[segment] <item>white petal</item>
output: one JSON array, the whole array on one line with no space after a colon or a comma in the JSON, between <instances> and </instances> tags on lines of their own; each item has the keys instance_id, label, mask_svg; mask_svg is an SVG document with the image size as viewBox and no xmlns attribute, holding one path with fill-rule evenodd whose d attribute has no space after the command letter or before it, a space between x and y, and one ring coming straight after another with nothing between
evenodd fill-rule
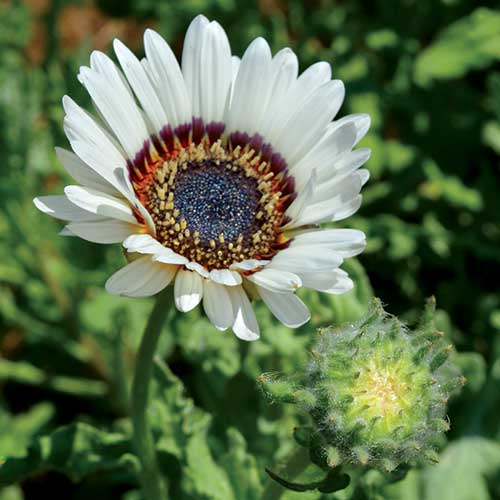
<instances>
[{"instance_id":1,"label":"white petal","mask_svg":"<svg viewBox=\"0 0 500 500\"><path fill-rule=\"evenodd\" d=\"M365 234L361 231L353 229L318 229L307 231L294 236L293 241L293 246L307 245L324 246L336 251L344 258L355 256L362 252L366 245L366 239Z\"/></svg>"},{"instance_id":2,"label":"white petal","mask_svg":"<svg viewBox=\"0 0 500 500\"><path fill-rule=\"evenodd\" d=\"M258 291L261 297L267 306L278 320L286 326L292 328L298 328L310 320L310 312L301 299L297 297L294 293L275 293L259 286Z\"/></svg>"},{"instance_id":3,"label":"white petal","mask_svg":"<svg viewBox=\"0 0 500 500\"><path fill-rule=\"evenodd\" d=\"M183 76L176 58L166 41L157 33L150 29L147 29L144 38L145 50L150 70L150 76L167 115L169 123L174 127L190 122L192 117L190 101Z\"/></svg>"},{"instance_id":4,"label":"white petal","mask_svg":"<svg viewBox=\"0 0 500 500\"><path fill-rule=\"evenodd\" d=\"M118 172L118 176L123 178L124 183L128 186L132 194L127 198L130 203L139 213L143 218L147 227L152 234L156 234L156 229L154 221L149 213L136 196L128 175L124 171Z\"/></svg>"},{"instance_id":5,"label":"white petal","mask_svg":"<svg viewBox=\"0 0 500 500\"><path fill-rule=\"evenodd\" d=\"M334 178L336 178L335 182L345 177L355 171L369 159L371 152L369 148L361 148L354 151L349 151L334 159L330 162L325 163L322 167L318 167L317 171L320 184L326 184L333 181Z\"/></svg>"},{"instance_id":6,"label":"white petal","mask_svg":"<svg viewBox=\"0 0 500 500\"><path fill-rule=\"evenodd\" d=\"M135 234L128 237L123 243L124 248L131 253L142 253L147 254L156 255L161 252L163 246L156 240L148 234Z\"/></svg>"},{"instance_id":7,"label":"white petal","mask_svg":"<svg viewBox=\"0 0 500 500\"><path fill-rule=\"evenodd\" d=\"M75 237L75 235L69 230L67 226L64 226L62 230L57 233L61 236L66 236Z\"/></svg>"},{"instance_id":8,"label":"white petal","mask_svg":"<svg viewBox=\"0 0 500 500\"><path fill-rule=\"evenodd\" d=\"M201 113L202 87L201 69L203 62L201 59L201 50L204 40L206 30L210 24L207 18L202 15L198 15L191 23L186 33L182 56L182 71L186 85L187 90L192 104L192 113L194 117L200 117Z\"/></svg>"},{"instance_id":9,"label":"white petal","mask_svg":"<svg viewBox=\"0 0 500 500\"><path fill-rule=\"evenodd\" d=\"M233 83L236 79L237 73L238 73L241 62L241 59L237 56L232 56L231 60L232 66L232 81Z\"/></svg>"},{"instance_id":10,"label":"white petal","mask_svg":"<svg viewBox=\"0 0 500 500\"><path fill-rule=\"evenodd\" d=\"M241 276L238 272L227 269L222 269L218 270L217 269L210 271L209 275L210 279L217 283L228 286L236 286L241 284L242 280Z\"/></svg>"},{"instance_id":11,"label":"white petal","mask_svg":"<svg viewBox=\"0 0 500 500\"><path fill-rule=\"evenodd\" d=\"M232 81L234 82L236 79L236 75L237 75L240 68L241 60L242 59L237 56L231 56L231 67Z\"/></svg>"},{"instance_id":12,"label":"white petal","mask_svg":"<svg viewBox=\"0 0 500 500\"><path fill-rule=\"evenodd\" d=\"M368 180L369 180L370 176L370 174L368 170L366 169L361 169L356 173L359 177L362 185L365 185Z\"/></svg>"},{"instance_id":13,"label":"white petal","mask_svg":"<svg viewBox=\"0 0 500 500\"><path fill-rule=\"evenodd\" d=\"M153 86L146 73L144 68L134 54L119 40L115 39L113 43L115 52L123 70L132 88L147 116L153 126L154 131L158 134L168 122L167 116Z\"/></svg>"},{"instance_id":14,"label":"white petal","mask_svg":"<svg viewBox=\"0 0 500 500\"><path fill-rule=\"evenodd\" d=\"M293 228L311 224L318 224L338 219L339 214L343 215L348 207L347 212L352 208L353 201L357 199L362 186L361 179L356 175L352 175L343 181L330 187L330 191L326 192L324 191L319 194L316 192L314 197L315 203L309 205L301 212L300 217L293 220L289 227ZM354 212L359 208L358 204Z\"/></svg>"},{"instance_id":15,"label":"white petal","mask_svg":"<svg viewBox=\"0 0 500 500\"><path fill-rule=\"evenodd\" d=\"M105 285L107 291L111 294L132 297L145 297L154 295L164 289L171 281L175 275L177 267L153 262L149 256L145 256L135 260L112 275L107 281Z\"/></svg>"},{"instance_id":16,"label":"white petal","mask_svg":"<svg viewBox=\"0 0 500 500\"><path fill-rule=\"evenodd\" d=\"M273 125L273 121L280 109L283 98L287 93L290 87L297 77L298 71L298 58L290 48L284 48L277 53L272 60L271 65L271 74L269 83L271 90L270 89L269 105L265 108L261 123L259 127L259 132L263 137L267 138Z\"/></svg>"},{"instance_id":17,"label":"white petal","mask_svg":"<svg viewBox=\"0 0 500 500\"><path fill-rule=\"evenodd\" d=\"M279 99L275 114L268 125L266 137L271 144L275 144L276 141L285 130L290 119L295 113L298 108L304 103L317 88L331 79L331 69L329 64L325 62L318 62L307 69L296 80L292 82L287 93Z\"/></svg>"},{"instance_id":18,"label":"white petal","mask_svg":"<svg viewBox=\"0 0 500 500\"><path fill-rule=\"evenodd\" d=\"M353 124L356 130L356 134L355 145L365 136L369 129L371 122L370 116L367 114L363 114L354 114L348 115L340 119L335 121L328 125L326 134L329 135L333 133L342 126L347 123Z\"/></svg>"},{"instance_id":19,"label":"white petal","mask_svg":"<svg viewBox=\"0 0 500 500\"><path fill-rule=\"evenodd\" d=\"M249 46L243 55L234 85L231 106L226 119L228 132L245 132L251 135L259 131L259 125L264 112L268 105L271 89L269 83L271 75L271 51L266 41L262 38L256 38Z\"/></svg>"},{"instance_id":20,"label":"white petal","mask_svg":"<svg viewBox=\"0 0 500 500\"><path fill-rule=\"evenodd\" d=\"M201 276L195 272L187 270L179 270L175 279L174 292L174 298L177 309L182 312L188 312L197 306L200 302L203 296L203 285Z\"/></svg>"},{"instance_id":21,"label":"white petal","mask_svg":"<svg viewBox=\"0 0 500 500\"><path fill-rule=\"evenodd\" d=\"M75 235L83 239L96 243L107 244L123 242L127 237L142 230L141 226L114 219L103 219L105 220L94 222L72 222L67 225L68 230Z\"/></svg>"},{"instance_id":22,"label":"white petal","mask_svg":"<svg viewBox=\"0 0 500 500\"><path fill-rule=\"evenodd\" d=\"M153 256L155 261L161 262L167 264L176 264L183 265L188 263L187 259L164 246L150 235L148 234L133 234L123 241L123 245L129 253L138 253L149 254Z\"/></svg>"},{"instance_id":23,"label":"white petal","mask_svg":"<svg viewBox=\"0 0 500 500\"><path fill-rule=\"evenodd\" d=\"M349 201L345 203L340 207L336 211L331 219L334 222L342 220L347 218L354 214L360 207L362 202L362 196L358 194L358 196Z\"/></svg>"},{"instance_id":24,"label":"white petal","mask_svg":"<svg viewBox=\"0 0 500 500\"><path fill-rule=\"evenodd\" d=\"M149 213L139 200L135 194L134 190L132 186L129 178L125 171L120 171L116 173L128 187L131 194L126 198L130 201L131 205L135 207L143 218L149 230L152 234L156 235L156 227L154 221Z\"/></svg>"},{"instance_id":25,"label":"white petal","mask_svg":"<svg viewBox=\"0 0 500 500\"><path fill-rule=\"evenodd\" d=\"M326 127L338 111L343 101L345 91L343 83L339 80L335 80L326 83L317 89L299 106L295 107L295 113L291 116L282 133L275 141L276 148L284 157L290 166L304 157L323 135Z\"/></svg>"},{"instance_id":26,"label":"white petal","mask_svg":"<svg viewBox=\"0 0 500 500\"><path fill-rule=\"evenodd\" d=\"M201 101L200 104L200 115L206 124L212 122L222 122L229 91L232 80L232 72L231 51L228 39L223 29L216 21L210 23L204 32L202 44L198 49L200 52L200 67L197 73L200 79L197 83L200 88L199 93Z\"/></svg>"},{"instance_id":27,"label":"white petal","mask_svg":"<svg viewBox=\"0 0 500 500\"><path fill-rule=\"evenodd\" d=\"M257 269L260 267L263 267L271 262L270 260L247 259L243 261L231 264L230 269L233 270L249 271Z\"/></svg>"},{"instance_id":28,"label":"white petal","mask_svg":"<svg viewBox=\"0 0 500 500\"><path fill-rule=\"evenodd\" d=\"M188 259L176 253L169 248L163 247L162 251L159 254L155 255L154 260L164 263L169 264L177 264L188 265Z\"/></svg>"},{"instance_id":29,"label":"white petal","mask_svg":"<svg viewBox=\"0 0 500 500\"><path fill-rule=\"evenodd\" d=\"M240 58L236 56L232 56L231 61L231 85L229 90L229 94L224 114L224 118L229 116L229 110L232 102L234 91L234 86L241 62Z\"/></svg>"},{"instance_id":30,"label":"white petal","mask_svg":"<svg viewBox=\"0 0 500 500\"><path fill-rule=\"evenodd\" d=\"M297 178L297 184L300 189L308 178L312 170L318 170L318 176L322 181L330 178L336 170L336 161L338 157L351 150L355 143L356 135L356 127L351 123L346 123L334 133L324 138L316 145L296 164L292 166L291 171Z\"/></svg>"},{"instance_id":31,"label":"white petal","mask_svg":"<svg viewBox=\"0 0 500 500\"><path fill-rule=\"evenodd\" d=\"M128 87L126 86L125 79L111 59L101 52L94 51L91 56L92 69L85 67L80 68L79 79L86 88L103 117L120 142L129 159L133 160L138 152L142 150L145 142L149 137L149 133L139 110Z\"/></svg>"},{"instance_id":32,"label":"white petal","mask_svg":"<svg viewBox=\"0 0 500 500\"><path fill-rule=\"evenodd\" d=\"M293 246L293 242L289 248L282 250L273 258L271 264L265 269L273 268L286 270L298 274L305 272L312 272L329 271L340 266L343 260L339 254L330 250L325 250L325 248L312 245L301 245Z\"/></svg>"},{"instance_id":33,"label":"white petal","mask_svg":"<svg viewBox=\"0 0 500 500\"><path fill-rule=\"evenodd\" d=\"M302 284L301 279L296 275L290 272L276 269L271 269L267 268L245 277L251 282L261 287L276 293L295 292Z\"/></svg>"},{"instance_id":34,"label":"white petal","mask_svg":"<svg viewBox=\"0 0 500 500\"><path fill-rule=\"evenodd\" d=\"M66 113L64 121L64 129L74 151L93 171L104 179L128 199L133 195L129 187L124 181L124 175L128 175L125 171L127 160L103 130L88 114L68 97L64 95L63 102Z\"/></svg>"},{"instance_id":35,"label":"white petal","mask_svg":"<svg viewBox=\"0 0 500 500\"><path fill-rule=\"evenodd\" d=\"M286 214L292 221L287 225L292 226L295 221L300 220L304 211L306 207L314 202L315 196L315 192L317 188L317 179L316 172L317 171L313 170L307 183L304 188L299 191L297 197L287 209Z\"/></svg>"},{"instance_id":36,"label":"white petal","mask_svg":"<svg viewBox=\"0 0 500 500\"><path fill-rule=\"evenodd\" d=\"M72 178L81 185L117 196L121 194L114 187L101 176L99 175L85 163L75 154L71 151L66 150L62 148L56 147L55 149L57 157L65 169Z\"/></svg>"},{"instance_id":37,"label":"white petal","mask_svg":"<svg viewBox=\"0 0 500 500\"><path fill-rule=\"evenodd\" d=\"M315 191L309 204L311 206L323 203L334 205L351 199L358 195L362 187L363 176L359 174L359 171L355 171L345 176L338 175L334 176L331 180L323 183L319 183L318 187Z\"/></svg>"},{"instance_id":38,"label":"white petal","mask_svg":"<svg viewBox=\"0 0 500 500\"><path fill-rule=\"evenodd\" d=\"M91 53L90 60L90 70L98 74L104 78L104 81L116 83L116 90L124 91L124 96L129 98L123 100L123 106L128 108L128 111L135 114L136 110L144 119L143 113L137 103L127 80L122 72L116 64L104 53L96 50ZM102 114L98 106L97 109L104 122L109 124L105 115ZM83 84L81 76L81 70L89 68L81 67L78 77L79 81ZM110 132L116 137L116 133L113 132L113 128L110 125Z\"/></svg>"},{"instance_id":39,"label":"white petal","mask_svg":"<svg viewBox=\"0 0 500 500\"><path fill-rule=\"evenodd\" d=\"M234 315L235 317L232 327L233 331L237 337L243 340L250 341L258 339L260 335L260 331L255 314L247 295L242 286L234 286L226 289L230 296Z\"/></svg>"},{"instance_id":40,"label":"white petal","mask_svg":"<svg viewBox=\"0 0 500 500\"><path fill-rule=\"evenodd\" d=\"M138 223L129 204L113 196L97 191L93 189L80 186L66 186L64 191L70 202L88 212L105 217L114 218L135 224Z\"/></svg>"},{"instance_id":41,"label":"white petal","mask_svg":"<svg viewBox=\"0 0 500 500\"><path fill-rule=\"evenodd\" d=\"M290 99L296 99L297 103L298 103L304 100L316 89L331 79L332 75L331 67L327 62L321 61L310 66L303 72L290 88Z\"/></svg>"},{"instance_id":42,"label":"white petal","mask_svg":"<svg viewBox=\"0 0 500 500\"><path fill-rule=\"evenodd\" d=\"M97 216L93 213L90 213L76 206L72 203L63 195L48 196L43 196L35 198L33 201L36 207L37 208L44 213L58 219L70 221L95 221L100 219L101 217Z\"/></svg>"},{"instance_id":43,"label":"white petal","mask_svg":"<svg viewBox=\"0 0 500 500\"><path fill-rule=\"evenodd\" d=\"M291 48L285 47L276 53L272 60L272 69L275 76L274 86L271 97L277 97L288 91L290 87L297 79L299 66L298 59L296 55Z\"/></svg>"},{"instance_id":44,"label":"white petal","mask_svg":"<svg viewBox=\"0 0 500 500\"><path fill-rule=\"evenodd\" d=\"M209 272L201 265L195 262L189 262L185 264L186 268L196 272L201 276L205 278L209 278Z\"/></svg>"},{"instance_id":45,"label":"white petal","mask_svg":"<svg viewBox=\"0 0 500 500\"><path fill-rule=\"evenodd\" d=\"M225 286L216 283L210 280L204 280L203 301L203 307L208 318L217 329L223 331L232 326L234 319L233 309L230 296Z\"/></svg>"},{"instance_id":46,"label":"white petal","mask_svg":"<svg viewBox=\"0 0 500 500\"><path fill-rule=\"evenodd\" d=\"M354 284L345 271L338 269L331 272L313 273L304 273L300 274L304 288L309 288L326 293L335 294L341 294L351 290L354 286Z\"/></svg>"}]
</instances>

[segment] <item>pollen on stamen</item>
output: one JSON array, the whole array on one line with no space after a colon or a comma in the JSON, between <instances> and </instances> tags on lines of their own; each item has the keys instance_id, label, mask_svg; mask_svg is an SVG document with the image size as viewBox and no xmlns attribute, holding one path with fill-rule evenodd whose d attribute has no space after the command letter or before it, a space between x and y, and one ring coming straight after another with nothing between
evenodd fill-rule
<instances>
[{"instance_id":1,"label":"pollen on stamen","mask_svg":"<svg viewBox=\"0 0 500 500\"><path fill-rule=\"evenodd\" d=\"M284 212L294 198L294 192L289 190L292 182L283 168L281 159L278 165L272 163L268 147L263 147L266 153L265 160L258 147L262 145L262 138L249 138L244 134L228 137L208 135L201 136L197 127L197 133L189 136L189 141L161 136L164 144L172 145L172 150L166 147L157 154L140 154L145 166L141 168L134 164L130 166L133 185L140 200L151 215L156 227L156 237L160 243L208 269L224 269L236 262L247 259L270 259L286 242L282 228L286 222Z\"/></svg>"}]
</instances>

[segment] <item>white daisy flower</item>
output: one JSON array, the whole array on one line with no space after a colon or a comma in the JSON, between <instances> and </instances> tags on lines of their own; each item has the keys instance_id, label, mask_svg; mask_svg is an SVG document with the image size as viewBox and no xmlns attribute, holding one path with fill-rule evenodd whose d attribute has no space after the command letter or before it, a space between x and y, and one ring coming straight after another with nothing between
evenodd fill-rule
<instances>
[{"instance_id":1,"label":"white daisy flower","mask_svg":"<svg viewBox=\"0 0 500 500\"><path fill-rule=\"evenodd\" d=\"M241 59L232 55L227 36L219 23L197 16L186 33L181 67L163 37L148 29L144 37L146 57L140 61L117 39L113 47L122 70L103 52L92 52L89 67L82 67L78 77L91 96L100 119L91 116L67 96L62 99L65 111L64 129L73 151L57 149L59 160L79 185L66 186L63 196L44 196L33 200L38 209L68 223L62 233L97 243L122 243L130 262L107 280L106 289L113 294L135 297L153 296L173 282L175 303L180 311L190 311L201 302L209 319L220 331L230 327L240 339L253 340L259 338L259 328L249 297L262 299L279 321L291 328L299 327L311 318L308 309L295 293L300 286L332 294L344 293L354 287L346 272L339 268L345 258L359 254L366 244L363 232L350 229L321 229L318 224L345 219L356 211L361 203L360 187L368 180L368 171L358 168L369 158L369 149L351 150L366 133L370 123L368 115L352 115L333 121L344 99L344 86L340 80L332 80L329 63L315 63L299 76L297 56L288 47L272 56L268 43L260 37L252 42Z\"/></svg>"}]
</instances>

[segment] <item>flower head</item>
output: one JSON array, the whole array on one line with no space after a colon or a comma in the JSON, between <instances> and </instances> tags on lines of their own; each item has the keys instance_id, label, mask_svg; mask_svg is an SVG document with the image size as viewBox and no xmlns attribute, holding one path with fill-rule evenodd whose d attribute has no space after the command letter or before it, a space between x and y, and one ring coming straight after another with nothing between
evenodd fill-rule
<instances>
[{"instance_id":1,"label":"flower head","mask_svg":"<svg viewBox=\"0 0 500 500\"><path fill-rule=\"evenodd\" d=\"M320 454L330 467L345 463L369 465L391 471L401 463L410 464L434 460L434 449L449 424L445 418L446 404L451 392L464 383L456 368L447 360L452 347L445 344L441 334L435 330L433 323L434 303L429 303L422 323L416 331L410 332L398 319L387 314L379 302L375 302L367 316L358 322L339 329L328 328L320 331L318 341L312 352L312 360L302 376L289 382L286 378L279 379L271 375L263 375L260 380L265 393L272 399L296 403L310 414L315 424L316 433L311 442L313 447L321 447Z\"/></svg>"},{"instance_id":2,"label":"flower head","mask_svg":"<svg viewBox=\"0 0 500 500\"><path fill-rule=\"evenodd\" d=\"M307 323L310 313L294 292L302 286L333 294L345 292L354 286L345 272L339 269L343 259L361 253L365 244L364 233L352 229L319 229L319 223L343 220L360 208L360 190L368 177L367 171L358 168L369 158L369 149L351 150L369 129L369 118L365 115L351 115L333 122L345 96L342 81L331 79L330 65L318 62L298 76L298 59L288 47L272 56L268 43L260 37L252 42L241 59L232 55L227 36L220 25L199 15L188 28L180 67L164 38L148 29L144 37L146 57L140 61L117 39L113 46L121 69L105 54L93 51L89 67L82 67L78 77L89 93L100 117L92 117L67 96L62 100L66 114L64 128L73 152L57 149L59 160L79 185L67 186L63 196L36 197L35 204L43 212L69 222L62 233L98 243L123 243L130 263L110 277L105 286L110 293L134 297L154 295L174 281L175 304L180 311L190 311L202 301L206 315L220 331L231 327L238 337L251 341L259 337L259 328L247 294L263 300L278 319L291 328Z\"/></svg>"}]
</instances>

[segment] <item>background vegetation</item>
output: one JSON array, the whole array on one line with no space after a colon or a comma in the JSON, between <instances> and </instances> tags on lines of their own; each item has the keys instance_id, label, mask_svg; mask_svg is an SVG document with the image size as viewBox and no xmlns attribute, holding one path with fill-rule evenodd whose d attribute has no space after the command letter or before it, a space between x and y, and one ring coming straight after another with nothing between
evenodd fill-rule
<instances>
[{"instance_id":1,"label":"background vegetation","mask_svg":"<svg viewBox=\"0 0 500 500\"><path fill-rule=\"evenodd\" d=\"M294 445L291 430L302 417L291 407L269 406L257 392L255 380L262 371L294 371L305 359L317 326L347 321L360 315L374 292L388 305L388 310L412 322L430 294L437 296L439 328L457 345L457 359L470 383L450 405L451 429L438 466L412 472L402 481L389 485L380 474L372 472L359 479L360 487L337 494L336 498L362 498L446 500L483 500L500 498L500 265L499 189L500 117L500 12L492 2L465 0L340 1L328 0L102 0L93 2L62 0L0 0L0 362L0 500L55 498L75 499L140 498L134 476L135 457L129 453L130 424L127 419L127 386L135 350L152 301L110 297L102 287L107 276L124 262L119 246L100 246L56 235L61 225L36 211L31 200L37 194L59 193L69 180L55 158L54 145L67 145L63 134L61 96L67 93L86 106L90 101L75 78L80 65L87 64L91 48L107 50L116 35L141 53L143 27L151 26L162 32L179 54L185 29L193 16L201 12L222 22L238 55L254 36L264 35L276 50L287 45L297 51L303 68L321 59L332 63L335 76L344 80L348 95L342 113L369 112L374 126L362 145L373 148L362 210L347 223L367 231L368 251L345 267L355 276L357 288L347 296L306 295L314 315L311 323L294 332L281 326L261 307L262 340L251 344L239 342L230 332L218 333L197 311L174 318L162 338L160 356L169 363L172 373L158 370L153 410L158 446L174 499L259 500L265 478L264 467L277 465ZM319 499L320 493L285 493L283 499Z\"/></svg>"}]
</instances>

